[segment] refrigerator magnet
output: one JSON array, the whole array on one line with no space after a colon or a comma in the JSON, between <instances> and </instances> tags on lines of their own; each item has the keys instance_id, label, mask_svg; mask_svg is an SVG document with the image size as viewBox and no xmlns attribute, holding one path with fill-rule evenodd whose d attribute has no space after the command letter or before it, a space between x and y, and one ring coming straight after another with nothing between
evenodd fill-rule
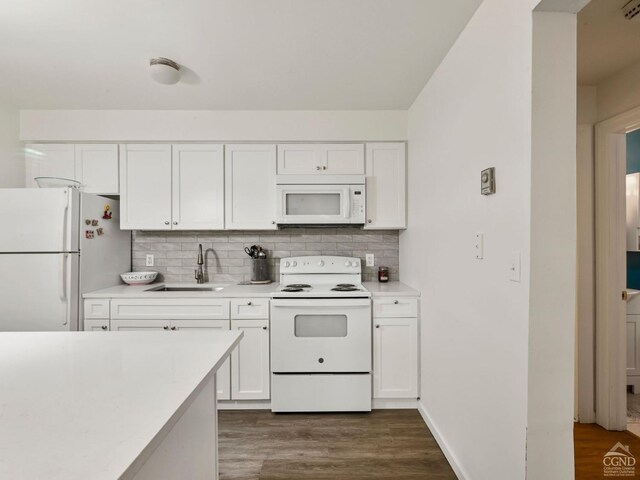
<instances>
[{"instance_id":1,"label":"refrigerator magnet","mask_svg":"<svg viewBox=\"0 0 640 480\"><path fill-rule=\"evenodd\" d=\"M85 233L85 238L89 239L93 239L94 237L94 231L92 230L86 230Z\"/></svg>"},{"instance_id":2,"label":"refrigerator magnet","mask_svg":"<svg viewBox=\"0 0 640 480\"><path fill-rule=\"evenodd\" d=\"M108 204L104 206L104 213L102 217L104 219L108 220L112 218L112 212L110 212L110 207Z\"/></svg>"}]
</instances>

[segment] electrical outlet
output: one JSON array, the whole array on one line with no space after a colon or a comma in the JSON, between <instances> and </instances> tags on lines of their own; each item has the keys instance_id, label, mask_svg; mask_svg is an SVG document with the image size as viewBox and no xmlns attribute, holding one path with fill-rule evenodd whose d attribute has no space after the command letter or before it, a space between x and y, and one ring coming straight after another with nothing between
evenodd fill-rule
<instances>
[{"instance_id":1,"label":"electrical outlet","mask_svg":"<svg viewBox=\"0 0 640 480\"><path fill-rule=\"evenodd\" d=\"M366 266L371 267L372 267L375 265L374 254L366 254Z\"/></svg>"},{"instance_id":2,"label":"electrical outlet","mask_svg":"<svg viewBox=\"0 0 640 480\"><path fill-rule=\"evenodd\" d=\"M154 266L154 255L152 254L147 254L146 257L146 264L144 264L148 267Z\"/></svg>"},{"instance_id":3,"label":"electrical outlet","mask_svg":"<svg viewBox=\"0 0 640 480\"><path fill-rule=\"evenodd\" d=\"M475 243L474 244L475 258L479 260L483 259L484 243L484 234L481 232L477 232L475 235L474 239Z\"/></svg>"}]
</instances>

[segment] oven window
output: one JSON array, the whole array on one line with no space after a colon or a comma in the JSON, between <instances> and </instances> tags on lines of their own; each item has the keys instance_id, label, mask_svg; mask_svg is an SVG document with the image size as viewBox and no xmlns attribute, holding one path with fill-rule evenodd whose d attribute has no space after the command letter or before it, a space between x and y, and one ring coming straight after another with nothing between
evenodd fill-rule
<instances>
[{"instance_id":1,"label":"oven window","mask_svg":"<svg viewBox=\"0 0 640 480\"><path fill-rule=\"evenodd\" d=\"M337 192L333 193L286 193L286 215L331 215L336 216L341 214L341 193Z\"/></svg>"},{"instance_id":2,"label":"oven window","mask_svg":"<svg viewBox=\"0 0 640 480\"><path fill-rule=\"evenodd\" d=\"M296 337L347 337L347 315L334 314L336 315L295 315L294 320L294 332Z\"/></svg>"}]
</instances>

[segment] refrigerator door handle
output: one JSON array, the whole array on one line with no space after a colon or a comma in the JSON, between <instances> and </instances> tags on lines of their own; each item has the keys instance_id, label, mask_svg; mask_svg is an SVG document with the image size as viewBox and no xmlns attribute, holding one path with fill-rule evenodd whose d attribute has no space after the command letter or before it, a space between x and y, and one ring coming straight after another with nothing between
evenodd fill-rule
<instances>
[{"instance_id":1,"label":"refrigerator door handle","mask_svg":"<svg viewBox=\"0 0 640 480\"><path fill-rule=\"evenodd\" d=\"M65 303L65 313L64 318L63 325L67 325L69 321L69 304L67 296L67 265L69 258L69 253L64 253L60 255L60 264L59 271L60 275L59 280L59 299Z\"/></svg>"},{"instance_id":2,"label":"refrigerator door handle","mask_svg":"<svg viewBox=\"0 0 640 480\"><path fill-rule=\"evenodd\" d=\"M69 189L65 189L64 194L64 205L62 211L62 240L61 251L65 251L69 250L67 243L67 229L70 227L69 222L68 214L69 210L70 197L70 193Z\"/></svg>"}]
</instances>

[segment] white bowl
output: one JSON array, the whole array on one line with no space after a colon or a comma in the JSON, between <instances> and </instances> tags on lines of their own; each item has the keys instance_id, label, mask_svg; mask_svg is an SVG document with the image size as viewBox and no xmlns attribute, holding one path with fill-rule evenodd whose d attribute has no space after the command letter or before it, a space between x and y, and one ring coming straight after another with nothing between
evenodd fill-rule
<instances>
[{"instance_id":1,"label":"white bowl","mask_svg":"<svg viewBox=\"0 0 640 480\"><path fill-rule=\"evenodd\" d=\"M39 188L61 188L70 187L79 188L83 185L81 183L75 180L65 178L57 177L35 177L34 179L38 185Z\"/></svg>"},{"instance_id":2,"label":"white bowl","mask_svg":"<svg viewBox=\"0 0 640 480\"><path fill-rule=\"evenodd\" d=\"M124 282L130 285L143 285L151 283L157 278L158 272L128 272L120 275Z\"/></svg>"}]
</instances>

